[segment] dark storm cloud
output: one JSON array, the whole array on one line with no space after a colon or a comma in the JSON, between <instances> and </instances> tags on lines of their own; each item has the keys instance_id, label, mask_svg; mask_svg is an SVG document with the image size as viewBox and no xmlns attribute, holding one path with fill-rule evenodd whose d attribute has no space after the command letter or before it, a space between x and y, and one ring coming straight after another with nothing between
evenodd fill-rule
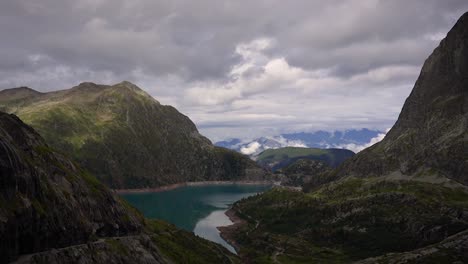
<instances>
[{"instance_id":1,"label":"dark storm cloud","mask_svg":"<svg viewBox=\"0 0 468 264\"><path fill-rule=\"evenodd\" d=\"M215 127L231 126L234 121L239 128L257 125L259 132L280 126L302 129L308 124L317 124L313 127L340 128L351 125L342 120L369 120L353 123L358 126L391 126L418 73L421 64L462 13L468 10L468 2L464 0L340 0L318 1L304 0L282 1L156 0L40 0L16 0L0 2L0 32L2 39L0 46L0 88L26 85L41 90L64 89L86 80L105 83L120 82L123 78L136 82L164 103L172 104L191 116L213 137L217 137ZM349 115L336 114L325 107L310 109L309 103L329 105L325 100L343 101L344 96L349 99L348 108L336 106L346 112L355 111ZM316 121L309 113L313 110L329 115L329 120ZM373 103L379 97L381 108ZM278 107L284 112L278 115Z\"/></svg>"},{"instance_id":2,"label":"dark storm cloud","mask_svg":"<svg viewBox=\"0 0 468 264\"><path fill-rule=\"evenodd\" d=\"M1 29L3 34L8 36L3 50L12 49L15 54L22 50L27 55L38 53L48 55L58 62L67 65L88 67L94 70L109 70L120 74L136 67L142 67L154 75L174 73L195 79L206 78L221 78L237 60L232 53L236 45L260 37L275 38L278 44L273 53L286 57L292 65L308 68L338 67L337 73L346 72L354 73L387 64L402 63L418 65L433 45L424 43L424 35L446 31L459 13L468 7L465 1L442 1L436 0L414 1L258 1L123 1L119 0L77 1L55 1L51 0L33 1L18 0L14 1L3 1L1 5Z\"/></svg>"}]
</instances>

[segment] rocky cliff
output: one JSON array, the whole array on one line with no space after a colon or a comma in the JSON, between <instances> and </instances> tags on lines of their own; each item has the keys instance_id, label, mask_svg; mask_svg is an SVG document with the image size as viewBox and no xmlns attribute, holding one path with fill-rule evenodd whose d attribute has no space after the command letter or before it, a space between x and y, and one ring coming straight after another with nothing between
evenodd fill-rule
<instances>
[{"instance_id":1,"label":"rocky cliff","mask_svg":"<svg viewBox=\"0 0 468 264\"><path fill-rule=\"evenodd\" d=\"M406 101L398 120L383 141L359 153L334 170L312 177L305 187L306 193L277 189L236 203L230 213L241 219L240 223L224 232L230 239L236 242L243 258L276 263L347 263L355 261L366 263L467 263L468 195L468 150L467 146L468 134L468 12L459 20L440 45L426 61L412 92Z\"/></svg>"},{"instance_id":2,"label":"rocky cliff","mask_svg":"<svg viewBox=\"0 0 468 264\"><path fill-rule=\"evenodd\" d=\"M419 175L431 175L449 178L468 186L468 148L467 144L468 114L468 15L464 14L445 38L424 63L419 77L410 95L407 99L396 123L381 142L361 152L343 165L336 173L336 178L341 178L349 176L365 177L391 175L405 175L409 177Z\"/></svg>"},{"instance_id":3,"label":"rocky cliff","mask_svg":"<svg viewBox=\"0 0 468 264\"><path fill-rule=\"evenodd\" d=\"M68 90L46 93L41 93L25 87L5 90L0 92L0 109L17 115L41 134L51 146L70 156L99 179L112 188L138 188L153 187L189 181L265 179L265 172L247 157L233 151L213 146L209 140L200 134L191 120L171 106L164 106L138 87L128 82L123 82L112 86L83 83Z\"/></svg>"},{"instance_id":4,"label":"rocky cliff","mask_svg":"<svg viewBox=\"0 0 468 264\"><path fill-rule=\"evenodd\" d=\"M145 220L138 211L122 201L91 175L65 156L51 149L36 132L15 116L0 112L0 262L4 263L16 260L22 263L169 263L190 257L200 264L210 260L225 263L231 263L236 261L235 257L222 247L162 222Z\"/></svg>"}]
</instances>

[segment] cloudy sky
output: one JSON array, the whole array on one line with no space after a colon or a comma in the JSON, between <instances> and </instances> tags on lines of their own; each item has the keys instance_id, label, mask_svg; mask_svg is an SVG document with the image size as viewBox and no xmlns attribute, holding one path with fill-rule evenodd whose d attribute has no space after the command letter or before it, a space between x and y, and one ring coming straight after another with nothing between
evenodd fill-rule
<instances>
[{"instance_id":1,"label":"cloudy sky","mask_svg":"<svg viewBox=\"0 0 468 264\"><path fill-rule=\"evenodd\" d=\"M0 89L27 85L41 92L69 88L85 80L109 85L128 79L147 91L163 104L173 105L193 120L202 132L213 140L235 137L251 137L289 132L359 128L371 128L384 130L393 124L418 75L423 62L461 15L468 10L468 0L293 0L289 1L249 0L167 0L1 0L0 5Z\"/></svg>"}]
</instances>

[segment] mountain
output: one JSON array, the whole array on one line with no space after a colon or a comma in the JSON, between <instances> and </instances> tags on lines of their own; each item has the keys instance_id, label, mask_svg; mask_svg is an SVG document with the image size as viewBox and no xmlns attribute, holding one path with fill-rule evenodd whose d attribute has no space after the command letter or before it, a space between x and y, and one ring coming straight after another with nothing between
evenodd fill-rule
<instances>
[{"instance_id":1,"label":"mountain","mask_svg":"<svg viewBox=\"0 0 468 264\"><path fill-rule=\"evenodd\" d=\"M326 164L331 167L336 167L346 160L355 155L352 151L341 149L325 149L311 148L289 147L284 148L268 149L260 153L256 158L257 163L274 171L278 170L291 164L300 159L308 159L313 160L322 161Z\"/></svg>"},{"instance_id":2,"label":"mountain","mask_svg":"<svg viewBox=\"0 0 468 264\"><path fill-rule=\"evenodd\" d=\"M247 155L255 156L267 149L272 149L286 147L298 147L321 148L338 148L349 149L353 151L359 151L371 143L373 139L383 137L384 132L376 130L363 129L359 130L334 131L334 132L323 131L282 134L277 136L269 137L262 137L251 140L230 139L230 140L216 142L215 145L235 150Z\"/></svg>"},{"instance_id":3,"label":"mountain","mask_svg":"<svg viewBox=\"0 0 468 264\"><path fill-rule=\"evenodd\" d=\"M191 120L171 106L164 106L138 87L128 82L123 82L112 86L83 83L68 90L45 93L41 93L24 87L0 91L0 110L15 114L39 132L52 147L70 156L108 186L118 189L154 187L189 181L264 179L265 173L249 158L230 150L213 146L209 140L200 134Z\"/></svg>"},{"instance_id":4,"label":"mountain","mask_svg":"<svg viewBox=\"0 0 468 264\"><path fill-rule=\"evenodd\" d=\"M468 186L467 168L468 111L468 13L465 13L425 62L420 75L410 95L406 101L397 122L382 141L350 158L334 170L318 175L305 184L305 193L279 188L235 203L229 214L236 224L223 230L222 234L238 248L241 257L259 262L291 263L347 263L355 261L365 263L468 263Z\"/></svg>"},{"instance_id":5,"label":"mountain","mask_svg":"<svg viewBox=\"0 0 468 264\"><path fill-rule=\"evenodd\" d=\"M189 261L200 263L235 263L237 258L221 246L197 237L191 233L180 230L164 222L147 220L135 209L119 198L85 170L64 155L57 152L47 145L41 136L15 116L0 112L0 238L0 262L4 263L16 260L20 263L168 263Z\"/></svg>"},{"instance_id":6,"label":"mountain","mask_svg":"<svg viewBox=\"0 0 468 264\"><path fill-rule=\"evenodd\" d=\"M312 178L316 177L321 174L326 172L332 168L322 161L317 160L305 159L299 159L294 162L280 170L278 170L284 174L281 181L281 185L286 186L290 186L299 187L303 186L305 182L309 182Z\"/></svg>"},{"instance_id":7,"label":"mountain","mask_svg":"<svg viewBox=\"0 0 468 264\"><path fill-rule=\"evenodd\" d=\"M358 130L354 129L342 131L336 131L332 132L326 131L318 131L310 133L300 132L302 133L296 133L282 134L281 136L288 140L300 141L310 147L318 147L322 148L328 146L337 146L350 144L363 145L369 142L373 138L377 137L384 132L376 130L370 130L365 128Z\"/></svg>"},{"instance_id":8,"label":"mountain","mask_svg":"<svg viewBox=\"0 0 468 264\"><path fill-rule=\"evenodd\" d=\"M336 178L342 178L351 176L360 177L390 175L407 177L411 176L416 177L422 174L448 178L468 186L468 149L466 144L467 140L468 114L468 19L465 14L425 62L418 79L409 97L407 98L397 121L381 142L363 151L348 162L336 172Z\"/></svg>"}]
</instances>

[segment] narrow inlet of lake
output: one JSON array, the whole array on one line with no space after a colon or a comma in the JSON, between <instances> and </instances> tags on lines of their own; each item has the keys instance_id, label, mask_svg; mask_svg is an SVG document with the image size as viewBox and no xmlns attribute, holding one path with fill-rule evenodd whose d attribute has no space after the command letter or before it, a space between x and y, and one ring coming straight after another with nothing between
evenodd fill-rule
<instances>
[{"instance_id":1,"label":"narrow inlet of lake","mask_svg":"<svg viewBox=\"0 0 468 264\"><path fill-rule=\"evenodd\" d=\"M148 218L157 219L161 219L174 224L178 227L193 232L197 235L222 245L235 254L234 248L221 238L217 227L233 224L225 214L226 210L235 202L243 198L263 192L271 188L269 185L252 185L232 184L220 185L216 184L212 185L208 185L198 186L186 186L171 190L159 192L137 193L122 194L121 196L138 209Z\"/></svg>"}]
</instances>

